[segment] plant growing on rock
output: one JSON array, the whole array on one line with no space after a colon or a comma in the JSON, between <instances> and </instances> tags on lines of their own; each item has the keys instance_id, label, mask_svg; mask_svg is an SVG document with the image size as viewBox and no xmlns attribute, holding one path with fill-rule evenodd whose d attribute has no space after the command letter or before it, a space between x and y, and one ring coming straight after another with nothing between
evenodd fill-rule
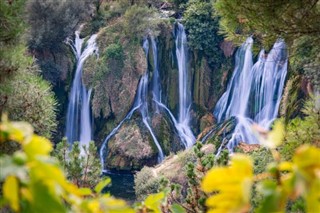
<instances>
[{"instance_id":1,"label":"plant growing on rock","mask_svg":"<svg viewBox=\"0 0 320 213\"><path fill-rule=\"evenodd\" d=\"M219 27L218 18L213 16L213 8L211 2L207 0L190 0L186 5L186 10L183 17L184 24L187 30L188 34L188 43L190 47L206 56L211 67L220 66L222 59L222 51L219 46L221 41L223 41L223 37L218 34Z\"/></svg>"}]
</instances>

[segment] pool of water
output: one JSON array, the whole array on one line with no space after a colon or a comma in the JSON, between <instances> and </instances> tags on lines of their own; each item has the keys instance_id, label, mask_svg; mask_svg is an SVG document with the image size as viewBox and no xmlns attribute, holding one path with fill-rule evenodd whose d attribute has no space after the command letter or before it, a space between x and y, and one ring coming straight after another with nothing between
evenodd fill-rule
<instances>
[{"instance_id":1,"label":"pool of water","mask_svg":"<svg viewBox=\"0 0 320 213\"><path fill-rule=\"evenodd\" d=\"M134 175L131 173L117 173L109 172L103 174L111 178L111 185L107 186L103 191L106 193L108 192L114 197L126 200L129 203L134 203L136 198L135 194L134 185Z\"/></svg>"}]
</instances>

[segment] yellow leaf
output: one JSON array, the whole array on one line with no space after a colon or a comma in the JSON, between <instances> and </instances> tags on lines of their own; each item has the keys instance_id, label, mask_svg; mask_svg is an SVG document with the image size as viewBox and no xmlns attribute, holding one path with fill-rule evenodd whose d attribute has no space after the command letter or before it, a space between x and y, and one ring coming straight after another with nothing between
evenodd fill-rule
<instances>
[{"instance_id":1,"label":"yellow leaf","mask_svg":"<svg viewBox=\"0 0 320 213\"><path fill-rule=\"evenodd\" d=\"M217 192L211 196L207 199L206 204L210 208L210 212L242 212L250 208L250 202L251 190L253 179L253 169L252 160L248 157L244 155L240 154L236 154L232 156L231 163L230 167L220 167L212 168L207 174L204 178L202 182L202 188L204 192L208 193L213 192Z\"/></svg>"},{"instance_id":2,"label":"yellow leaf","mask_svg":"<svg viewBox=\"0 0 320 213\"><path fill-rule=\"evenodd\" d=\"M28 143L24 144L23 143L23 148L26 153L29 157L34 157L37 155L48 155L52 150L52 146L51 142L47 139L46 138L35 135L33 135L31 139Z\"/></svg>"},{"instance_id":3,"label":"yellow leaf","mask_svg":"<svg viewBox=\"0 0 320 213\"><path fill-rule=\"evenodd\" d=\"M100 205L98 201L96 200L92 200L92 201L88 203L88 207L91 213L92 212L96 212L94 213L99 212L100 212L99 208L100 210Z\"/></svg>"},{"instance_id":4,"label":"yellow leaf","mask_svg":"<svg viewBox=\"0 0 320 213\"><path fill-rule=\"evenodd\" d=\"M19 192L18 181L16 177L14 176L8 176L4 183L3 188L4 197L9 203L11 208L15 211L19 211Z\"/></svg>"},{"instance_id":5,"label":"yellow leaf","mask_svg":"<svg viewBox=\"0 0 320 213\"><path fill-rule=\"evenodd\" d=\"M161 204L164 198L165 198L165 193L163 192L159 192L161 193L153 194L149 195L146 199L144 203L146 207L156 213L160 213L161 211Z\"/></svg>"},{"instance_id":6,"label":"yellow leaf","mask_svg":"<svg viewBox=\"0 0 320 213\"><path fill-rule=\"evenodd\" d=\"M292 171L292 168L293 166L291 162L281 162L278 167L280 171Z\"/></svg>"},{"instance_id":7,"label":"yellow leaf","mask_svg":"<svg viewBox=\"0 0 320 213\"><path fill-rule=\"evenodd\" d=\"M29 202L33 202L33 196L29 189L27 188L22 188L21 190L21 194L23 198L27 199Z\"/></svg>"},{"instance_id":8,"label":"yellow leaf","mask_svg":"<svg viewBox=\"0 0 320 213\"><path fill-rule=\"evenodd\" d=\"M320 212L320 149L309 145L304 145L299 147L293 157L294 171L294 183L296 196L303 196L306 201L307 212Z\"/></svg>"},{"instance_id":9,"label":"yellow leaf","mask_svg":"<svg viewBox=\"0 0 320 213\"><path fill-rule=\"evenodd\" d=\"M118 199L116 199L107 195L104 195L100 201L101 209L105 210L102 212L114 213L118 213L122 212L129 213L134 213L134 210L127 206L126 202L122 200Z\"/></svg>"}]
</instances>

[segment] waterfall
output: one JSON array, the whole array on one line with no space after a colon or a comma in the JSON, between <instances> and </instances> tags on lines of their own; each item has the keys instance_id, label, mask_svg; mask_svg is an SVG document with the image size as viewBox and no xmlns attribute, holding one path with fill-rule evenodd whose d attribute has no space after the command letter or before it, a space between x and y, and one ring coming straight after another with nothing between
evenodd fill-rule
<instances>
[{"instance_id":1,"label":"waterfall","mask_svg":"<svg viewBox=\"0 0 320 213\"><path fill-rule=\"evenodd\" d=\"M66 136L69 143L71 144L75 141L79 141L81 148L83 145L87 146L90 141L92 137L90 109L90 102L91 90L88 91L82 81L82 70L84 61L91 55L97 51L97 47L95 42L96 38L96 35L92 35L87 42L87 45L82 52L84 40L79 37L80 32L76 31L75 34L75 42L69 41L71 47L77 60L77 64L74 79L72 83L71 91L69 97L69 101L67 114L66 129ZM81 151L83 155L83 150L81 150Z\"/></svg>"},{"instance_id":2,"label":"waterfall","mask_svg":"<svg viewBox=\"0 0 320 213\"><path fill-rule=\"evenodd\" d=\"M112 130L106 138L103 143L100 150L100 158L102 166L103 172L105 172L105 159L107 152L107 144L111 137L114 136L125 121L130 119L135 111L139 109L139 110L141 114L144 125L146 126L151 135L156 146L158 150L158 162L160 163L164 158L164 154L162 149L152 129L149 124L148 102L147 98L148 94L148 78L149 78L148 74L148 70L146 70L146 72L141 78L138 86L134 103L132 108L123 120L119 123L117 127ZM149 42L147 38L143 44L143 48L146 54L146 57L148 57L149 46Z\"/></svg>"},{"instance_id":3,"label":"waterfall","mask_svg":"<svg viewBox=\"0 0 320 213\"><path fill-rule=\"evenodd\" d=\"M190 113L189 113L191 105L191 89L188 83L188 72L187 65L188 59L187 55L188 51L187 44L187 40L184 28L182 24L178 23L177 26L175 39L176 51L176 55L178 64L179 76L179 110L178 121L176 126L183 141L186 147L191 147L195 143L196 139L191 130L189 125L190 119Z\"/></svg>"},{"instance_id":4,"label":"waterfall","mask_svg":"<svg viewBox=\"0 0 320 213\"><path fill-rule=\"evenodd\" d=\"M164 158L164 155L161 147L153 131L148 122L149 121L148 104L147 100L148 88L148 72L146 72L141 78L138 90L137 99L140 103L139 102L140 108L140 112L142 116L143 122L149 131L158 150L158 160L159 164Z\"/></svg>"},{"instance_id":5,"label":"waterfall","mask_svg":"<svg viewBox=\"0 0 320 213\"><path fill-rule=\"evenodd\" d=\"M257 61L253 66L252 57L252 47L253 41L251 37L239 48L236 54L235 68L227 89L218 102L215 108L214 113L219 123L234 116L237 118L238 122L231 139L230 139L228 147L231 151L234 145L241 141L251 144L254 143L258 143L251 131L251 126L254 122L267 129L277 116L287 71L287 52L285 44L282 40L278 40L274 45L269 54L266 54L264 50L261 50Z\"/></svg>"},{"instance_id":6,"label":"waterfall","mask_svg":"<svg viewBox=\"0 0 320 213\"><path fill-rule=\"evenodd\" d=\"M153 70L152 83L153 87L152 90L153 96L153 100L157 102L161 102L161 89L159 73L158 54L157 45L155 40L153 36L150 38L152 47L153 55ZM156 110L157 114L159 112L158 105L156 105Z\"/></svg>"},{"instance_id":7,"label":"waterfall","mask_svg":"<svg viewBox=\"0 0 320 213\"><path fill-rule=\"evenodd\" d=\"M187 53L188 53L187 42L186 36L184 28L182 24L178 23L177 26L175 36L176 55L177 59L179 75L179 110L178 119L176 119L168 107L159 100L154 100L157 104L159 106L165 110L168 114L172 121L178 133L180 139L185 147L186 148L191 147L195 143L196 139L189 125L190 119L191 95L191 90L188 77L187 60L188 60Z\"/></svg>"}]
</instances>

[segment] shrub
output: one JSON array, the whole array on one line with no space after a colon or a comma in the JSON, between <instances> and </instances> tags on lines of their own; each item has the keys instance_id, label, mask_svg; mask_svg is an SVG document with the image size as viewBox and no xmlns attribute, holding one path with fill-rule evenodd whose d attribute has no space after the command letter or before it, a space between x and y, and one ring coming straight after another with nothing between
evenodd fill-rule
<instances>
[{"instance_id":1,"label":"shrub","mask_svg":"<svg viewBox=\"0 0 320 213\"><path fill-rule=\"evenodd\" d=\"M68 179L69 180L79 187L86 187L93 188L99 183L101 174L100 169L101 169L100 162L96 155L97 155L97 149L93 141L90 142L88 147L84 146L80 148L79 142L74 142L72 145L71 150L69 150L69 145L65 137L61 142L57 144L57 146L53 153L54 156L59 160L60 164L63 168Z\"/></svg>"},{"instance_id":2,"label":"shrub","mask_svg":"<svg viewBox=\"0 0 320 213\"><path fill-rule=\"evenodd\" d=\"M186 10L183 17L184 24L186 28L188 35L188 42L190 47L197 51L206 55L209 63L211 67L220 64L222 60L222 51L219 46L221 41L224 40L222 36L218 35L219 26L217 17L213 17L213 9L212 5L210 1L204 0L198 1L192 0L187 3Z\"/></svg>"},{"instance_id":3,"label":"shrub","mask_svg":"<svg viewBox=\"0 0 320 213\"><path fill-rule=\"evenodd\" d=\"M135 190L136 196L138 200L144 200L147 195L149 194L158 192L160 185L160 178L155 178L153 175L152 169L151 169L148 167L144 167L139 173L135 175L134 181L135 185Z\"/></svg>"},{"instance_id":4,"label":"shrub","mask_svg":"<svg viewBox=\"0 0 320 213\"><path fill-rule=\"evenodd\" d=\"M117 43L112 43L114 44L111 44L106 48L105 53L106 57L112 59L119 60L123 60L124 55L123 54L123 50L121 44Z\"/></svg>"}]
</instances>

